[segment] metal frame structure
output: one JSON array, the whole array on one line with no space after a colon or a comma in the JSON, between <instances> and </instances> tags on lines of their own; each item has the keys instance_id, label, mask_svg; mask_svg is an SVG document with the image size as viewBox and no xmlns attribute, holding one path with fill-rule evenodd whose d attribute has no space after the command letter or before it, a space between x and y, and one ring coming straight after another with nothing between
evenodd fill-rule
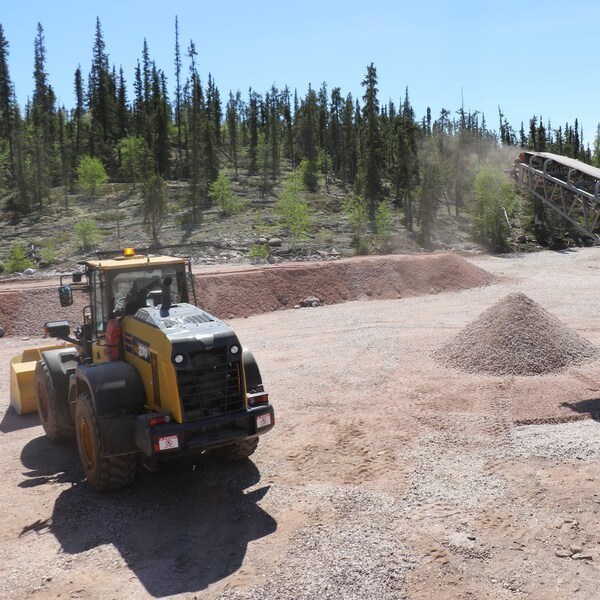
<instances>
[{"instance_id":1,"label":"metal frame structure","mask_svg":"<svg viewBox=\"0 0 600 600\"><path fill-rule=\"evenodd\" d=\"M527 152L520 153L519 159L515 161L514 176L520 189L528 191L561 217L573 225L582 235L591 238L595 244L600 244L600 169L571 158L544 152Z\"/></svg>"}]
</instances>

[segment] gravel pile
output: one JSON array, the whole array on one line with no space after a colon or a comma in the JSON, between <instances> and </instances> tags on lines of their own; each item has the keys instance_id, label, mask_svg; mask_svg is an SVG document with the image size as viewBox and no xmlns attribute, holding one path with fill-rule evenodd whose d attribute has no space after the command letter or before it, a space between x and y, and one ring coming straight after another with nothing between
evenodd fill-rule
<instances>
[{"instance_id":1,"label":"gravel pile","mask_svg":"<svg viewBox=\"0 0 600 600\"><path fill-rule=\"evenodd\" d=\"M461 258L451 254L417 256L377 256L308 263L287 263L264 267L198 271L195 276L198 305L222 319L244 317L292 308L308 297L314 297L318 304L334 304L353 300L406 298L484 286L493 281L493 275ZM60 308L57 291L59 282L54 285L49 281L42 287L33 287L24 283L9 282L5 288L0 285L0 326L4 328L6 336L32 336L41 334L43 323L52 320L69 320L74 327L82 322L83 307L90 301L81 291L74 293L74 305L67 308Z\"/></svg>"},{"instance_id":2,"label":"gravel pile","mask_svg":"<svg viewBox=\"0 0 600 600\"><path fill-rule=\"evenodd\" d=\"M537 375L549 373L599 357L598 350L594 345L564 324L524 294L520 293L511 293L489 308L434 354L435 358L447 365L473 373L482 372L494 375Z\"/></svg>"}]
</instances>

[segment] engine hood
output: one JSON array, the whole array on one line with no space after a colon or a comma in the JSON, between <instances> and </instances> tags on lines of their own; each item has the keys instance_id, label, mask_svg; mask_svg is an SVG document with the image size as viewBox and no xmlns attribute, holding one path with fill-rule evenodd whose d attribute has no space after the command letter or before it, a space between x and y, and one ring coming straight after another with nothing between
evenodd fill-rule
<instances>
[{"instance_id":1,"label":"engine hood","mask_svg":"<svg viewBox=\"0 0 600 600\"><path fill-rule=\"evenodd\" d=\"M139 309L134 316L135 319L161 330L172 342L183 341L189 341L194 339L205 340L210 337L220 337L234 334L231 327L213 315L193 305L185 303L170 306L169 315L161 316L161 307L147 307Z\"/></svg>"}]
</instances>

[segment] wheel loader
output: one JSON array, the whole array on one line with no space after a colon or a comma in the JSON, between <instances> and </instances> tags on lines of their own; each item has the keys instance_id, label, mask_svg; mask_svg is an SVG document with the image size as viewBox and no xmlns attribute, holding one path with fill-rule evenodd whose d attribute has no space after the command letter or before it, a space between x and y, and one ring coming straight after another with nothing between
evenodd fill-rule
<instances>
[{"instance_id":1,"label":"wheel loader","mask_svg":"<svg viewBox=\"0 0 600 600\"><path fill-rule=\"evenodd\" d=\"M132 482L139 464L153 471L162 463L208 452L224 459L244 459L255 451L261 435L272 429L275 423L274 411L263 385L260 371L251 351L243 347L231 327L216 317L197 307L190 258L152 254L129 248L122 252L98 253L96 258L82 262L83 269L60 281L59 296L61 306L72 306L74 293L87 293L90 301L83 310L83 323L72 332L68 321L50 321L43 326L48 335L62 341L54 346L30 349L11 361L11 403L23 409L29 395L33 396L45 433L50 440L57 441L75 437L83 473L91 486L100 492L125 487Z\"/></svg>"}]
</instances>

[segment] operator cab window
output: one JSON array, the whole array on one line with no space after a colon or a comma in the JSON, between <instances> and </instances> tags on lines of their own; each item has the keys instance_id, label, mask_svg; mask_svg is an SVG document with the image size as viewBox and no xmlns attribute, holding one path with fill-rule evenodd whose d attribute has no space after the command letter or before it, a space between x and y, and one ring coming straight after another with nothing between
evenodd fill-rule
<instances>
[{"instance_id":1,"label":"operator cab window","mask_svg":"<svg viewBox=\"0 0 600 600\"><path fill-rule=\"evenodd\" d=\"M112 281L112 292L114 300L113 314L118 315L132 315L140 308L151 306L158 306L162 303L161 287L166 278L171 278L170 292L172 304L188 301L185 271L184 266L165 265L167 266L127 271L121 271L115 275Z\"/></svg>"}]
</instances>

